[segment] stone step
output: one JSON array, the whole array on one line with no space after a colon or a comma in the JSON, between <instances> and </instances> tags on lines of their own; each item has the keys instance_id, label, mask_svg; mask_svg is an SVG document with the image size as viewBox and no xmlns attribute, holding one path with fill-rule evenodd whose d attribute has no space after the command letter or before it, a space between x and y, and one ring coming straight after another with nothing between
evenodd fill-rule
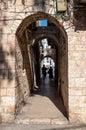
<instances>
[{"instance_id":1,"label":"stone step","mask_svg":"<svg viewBox=\"0 0 86 130\"><path fill-rule=\"evenodd\" d=\"M66 124L64 125L68 124L68 121L65 117L65 120L54 119L44 118L31 118L33 119L29 118L31 119L17 119L15 120L15 124L54 124L58 125L56 124L61 125L63 125Z\"/></svg>"}]
</instances>

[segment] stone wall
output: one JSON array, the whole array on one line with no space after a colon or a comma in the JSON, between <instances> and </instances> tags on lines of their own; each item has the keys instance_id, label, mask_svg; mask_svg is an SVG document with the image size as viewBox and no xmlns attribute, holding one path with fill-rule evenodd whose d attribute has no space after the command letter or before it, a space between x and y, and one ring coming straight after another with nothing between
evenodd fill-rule
<instances>
[{"instance_id":1,"label":"stone wall","mask_svg":"<svg viewBox=\"0 0 86 130\"><path fill-rule=\"evenodd\" d=\"M12 34L7 32L8 33L4 32L4 29L2 28L3 31L0 34L0 38L1 36L0 41L0 113L1 119L0 117L0 122L5 122L10 121L8 122L12 121L14 118L15 102L15 35ZM9 117L9 120L8 119Z\"/></svg>"},{"instance_id":2,"label":"stone wall","mask_svg":"<svg viewBox=\"0 0 86 130\"><path fill-rule=\"evenodd\" d=\"M18 113L22 106L23 105L24 105L26 100L30 93L30 91L27 77L26 73L26 69L23 67L25 66L24 59L25 55L24 57L25 54L22 55L22 53L20 49L19 44L20 43L16 42L16 52L15 56L16 62L16 66L15 79L16 83L15 88L16 86L15 94L16 102L15 103L16 107L16 111L15 109L16 115ZM20 44L22 44L21 42Z\"/></svg>"},{"instance_id":3,"label":"stone wall","mask_svg":"<svg viewBox=\"0 0 86 130\"><path fill-rule=\"evenodd\" d=\"M68 118L68 112L69 114L68 110L69 112L68 103L68 54L69 53L65 52L65 55L61 57L60 58L60 83L61 87L60 85L61 89L60 87L61 92L61 96L63 101L63 103L66 109L65 113Z\"/></svg>"},{"instance_id":4,"label":"stone wall","mask_svg":"<svg viewBox=\"0 0 86 130\"><path fill-rule=\"evenodd\" d=\"M12 122L14 119L15 103L15 35L11 33L11 32L9 24L10 23L12 22L6 21L5 20L8 16L8 12L6 11L7 7L5 3L1 2L3 3L0 3L0 9L1 7L2 11L0 11L0 122ZM9 15L9 18L11 18L11 15Z\"/></svg>"},{"instance_id":5,"label":"stone wall","mask_svg":"<svg viewBox=\"0 0 86 130\"><path fill-rule=\"evenodd\" d=\"M37 1L35 2L31 0L25 0L26 4L20 0L16 0L16 4L14 0L12 1L2 2L0 3L0 7L2 11L0 13L0 65L0 122L9 122L14 120L15 106L16 108L16 112L20 109L21 104L23 104L30 92L30 89L29 89L32 85L33 81L31 81L30 62L28 55L27 46L25 46L25 50L21 50L20 45L22 41L23 44L23 38L21 42L17 42L15 36L17 30L22 21L28 16L36 13L39 11L47 13L51 15L55 14L54 13L53 2L47 1L43 2ZM78 31L75 32L75 28L69 26L66 21L64 27L65 29L68 27L67 31L68 39L68 65L67 67L68 71L66 72L66 66L64 70L65 58L62 62L61 67L63 69L61 73L62 77L62 90L64 101L65 107L68 101L68 110L69 118L71 122L86 122L86 66L86 30L82 30L82 28ZM25 68L23 68L23 51L27 52L26 53L25 59L29 59L25 62ZM67 89L65 77L67 76L66 73L69 73L68 74L68 82L67 80L68 89ZM24 27L26 23L24 23L20 33L23 32ZM28 19L26 22L27 22L28 25ZM15 69L15 65L16 63L16 67ZM26 40L25 43L27 43ZM16 47L16 52L15 50ZM16 58L15 56L16 53Z\"/></svg>"},{"instance_id":6,"label":"stone wall","mask_svg":"<svg viewBox=\"0 0 86 130\"><path fill-rule=\"evenodd\" d=\"M29 16L34 10L33 6L30 5L36 5L35 8L35 10L42 10L39 4L36 4L38 1L36 3L32 2L32 0L28 2L28 0L24 2L23 4L21 0L16 1L16 2L13 0L12 1L0 2L0 7L1 11L0 12L0 122L11 122L14 120L15 116L15 112L17 113L23 104L24 104L27 97L30 93L30 90L33 84L33 82L31 79L30 64L31 58L29 61L27 45L24 49L20 49L20 45L23 40L21 42L17 42L15 36L16 38L16 32L19 24L22 22L23 18L27 16L27 12ZM23 54L23 50L26 54L25 56L25 61L24 59ZM24 10L25 8L25 12L24 14ZM26 52L27 49L27 54ZM29 6L28 4L29 2ZM24 60L25 62L24 64Z\"/></svg>"},{"instance_id":7,"label":"stone wall","mask_svg":"<svg viewBox=\"0 0 86 130\"><path fill-rule=\"evenodd\" d=\"M70 120L74 122L79 122L81 121L85 123L86 121L86 93L85 95L86 89L86 31L82 31L74 32L74 30L72 29L68 32L69 38L69 44L68 61L68 68L69 74L68 72L69 90L69 110Z\"/></svg>"}]
</instances>

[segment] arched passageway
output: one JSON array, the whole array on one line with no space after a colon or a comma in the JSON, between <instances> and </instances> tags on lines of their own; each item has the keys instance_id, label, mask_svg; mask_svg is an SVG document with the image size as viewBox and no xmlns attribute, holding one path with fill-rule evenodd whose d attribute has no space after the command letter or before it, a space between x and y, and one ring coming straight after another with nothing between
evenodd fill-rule
<instances>
[{"instance_id":1,"label":"arched passageway","mask_svg":"<svg viewBox=\"0 0 86 130\"><path fill-rule=\"evenodd\" d=\"M31 15L24 19L18 28L16 34L17 38L16 45L16 62L17 60L16 69L16 109L16 113L18 112L24 102L26 102L28 97L31 93L31 90L37 89L40 81L40 61L41 61L43 57L50 55L54 59L55 63L55 82L56 90L54 91L59 91L59 96L61 97L65 111L67 118L68 116L68 86L67 63L67 36L65 31L64 30L64 29L54 17L48 14L42 12L38 12L38 13ZM45 53L40 53L40 47L43 39L47 39L47 41L51 47L50 52L53 48L54 52L53 54L52 52L50 53L48 52L49 50ZM37 27L37 25L36 21L41 20L42 20L45 19L51 22L52 24L52 26L42 27ZM34 108L37 109L39 108Z\"/></svg>"},{"instance_id":2,"label":"arched passageway","mask_svg":"<svg viewBox=\"0 0 86 130\"><path fill-rule=\"evenodd\" d=\"M64 20L61 19L60 24L54 17L58 18L58 12L56 9L58 1L52 0L1 0L0 5L0 35L0 122L10 122L14 121L16 115L27 102L27 100L31 93L31 89L37 89L39 83L38 79L40 79L40 60L38 50L39 52L40 43L43 39L47 39L52 47L56 48L55 72L55 84L56 88L59 88L59 95L62 99L70 122L79 123L86 123L86 78L86 33L85 28L86 22L86 16L85 18L86 13L84 13L86 9L84 3L80 2L78 4L78 0L73 0L74 5L71 5L71 1L67 0L67 12L61 13L61 15ZM42 27L38 26L40 20L46 20L51 23L49 26ZM34 107L33 101L29 102L29 108L31 103ZM44 104L40 104L33 108L38 108L38 106L42 106ZM67 43L67 34L68 36L68 46ZM42 59L44 55L41 54ZM72 15L70 17L70 11ZM68 49L68 55L67 52L67 47ZM51 56L49 55L46 54L46 56ZM37 70L38 67L38 72ZM39 101L41 100L36 100Z\"/></svg>"}]
</instances>

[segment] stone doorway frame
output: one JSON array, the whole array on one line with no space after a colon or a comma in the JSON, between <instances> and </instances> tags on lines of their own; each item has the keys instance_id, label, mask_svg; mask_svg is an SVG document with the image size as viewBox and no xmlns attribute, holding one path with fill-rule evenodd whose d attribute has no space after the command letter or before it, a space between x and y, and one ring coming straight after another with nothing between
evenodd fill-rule
<instances>
[{"instance_id":1,"label":"stone doorway frame","mask_svg":"<svg viewBox=\"0 0 86 130\"><path fill-rule=\"evenodd\" d=\"M62 70L61 75L64 73L65 73L67 74L67 59L64 59L67 58L67 35L63 27L54 17L49 14L42 12L38 12L36 13L35 13L23 19L23 20L19 26L16 32L16 34L18 41L20 41L20 46L19 44L20 48L21 48L23 49L24 48L27 48L27 45L26 46L25 42L27 43L27 39L25 40L25 31L30 24L37 21L37 20L41 20L45 19L50 21L55 24L58 29L59 29L61 34L62 42L59 44L62 49L60 50L64 52L65 52L64 55L61 55L62 59L61 57L62 60L61 61L62 65L61 65L63 69L64 67L63 63L64 65L66 61L65 70L65 72ZM63 101L66 108L66 112L68 116L69 115L68 110L69 112L68 108L69 110L68 105L68 81L67 83L68 79L68 75L66 78L65 76L64 74L63 79L61 83L62 86L66 86L67 92L66 91L67 95L64 94L66 97L65 101L64 99ZM33 44L31 37L31 32L29 32L29 37L28 35L29 41L28 45L31 46L31 44ZM31 89L31 86L34 84L31 84L29 85ZM33 76L35 75L31 74L32 72L29 73L32 75L34 75L31 77L35 77ZM24 44L21 45L21 43L22 43ZM23 52L25 50L21 51ZM23 35L23 40L22 38ZM65 98L64 96L63 99ZM22 47L23 45L23 48L22 48ZM63 56L65 55L65 57ZM64 85L65 84L67 85Z\"/></svg>"}]
</instances>

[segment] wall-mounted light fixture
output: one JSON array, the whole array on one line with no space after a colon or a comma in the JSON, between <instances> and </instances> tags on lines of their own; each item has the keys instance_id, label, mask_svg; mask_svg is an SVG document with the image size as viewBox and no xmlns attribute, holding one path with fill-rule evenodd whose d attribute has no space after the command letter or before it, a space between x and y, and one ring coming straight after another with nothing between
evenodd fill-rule
<instances>
[{"instance_id":1,"label":"wall-mounted light fixture","mask_svg":"<svg viewBox=\"0 0 86 130\"><path fill-rule=\"evenodd\" d=\"M68 2L70 2L70 0L53 0L54 4L54 10L56 19L61 20L59 19L64 19L62 20L66 21L70 20L71 12L70 8L68 6Z\"/></svg>"},{"instance_id":2,"label":"wall-mounted light fixture","mask_svg":"<svg viewBox=\"0 0 86 130\"><path fill-rule=\"evenodd\" d=\"M67 10L67 1L65 0L57 0L57 8L58 12L63 12Z\"/></svg>"}]
</instances>

